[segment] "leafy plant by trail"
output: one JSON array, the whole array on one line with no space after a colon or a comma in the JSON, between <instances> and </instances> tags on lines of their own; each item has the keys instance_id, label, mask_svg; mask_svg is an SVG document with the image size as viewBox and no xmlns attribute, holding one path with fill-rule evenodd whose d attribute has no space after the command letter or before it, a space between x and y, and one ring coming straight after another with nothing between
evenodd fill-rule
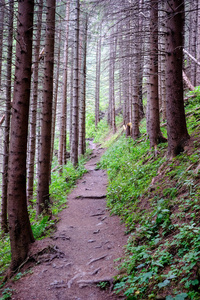
<instances>
[{"instance_id":1,"label":"leafy plant by trail","mask_svg":"<svg viewBox=\"0 0 200 300\"><path fill-rule=\"evenodd\" d=\"M159 145L157 158L150 149L145 133L135 142L123 136L108 149L101 161L101 167L107 169L109 177L109 183L107 196L108 200L108 206L112 213L119 215L126 224L129 237L126 249L125 257L119 259L119 274L116 278L115 291L124 295L129 299L186 299L200 300L200 221L200 206L199 201L200 197L199 178L199 146L200 142L197 129L200 125L200 120L196 112L199 106L199 97L189 101L186 111L188 121L189 131L192 136L191 140L196 140L193 144L191 143L183 153L169 162L166 156L166 144Z\"/></svg>"}]
</instances>

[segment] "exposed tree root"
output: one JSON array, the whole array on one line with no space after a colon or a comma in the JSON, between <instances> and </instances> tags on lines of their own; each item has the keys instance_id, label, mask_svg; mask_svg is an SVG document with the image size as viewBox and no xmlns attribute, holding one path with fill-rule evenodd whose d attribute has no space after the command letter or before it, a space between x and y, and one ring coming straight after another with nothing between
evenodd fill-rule
<instances>
[{"instance_id":1,"label":"exposed tree root","mask_svg":"<svg viewBox=\"0 0 200 300\"><path fill-rule=\"evenodd\" d=\"M102 279L90 280L81 280L77 282L79 284L80 288L83 288L87 286L87 285L98 284L105 282L108 282L110 286L109 291L111 292L113 288L114 284L114 279L112 278L100 278Z\"/></svg>"},{"instance_id":2,"label":"exposed tree root","mask_svg":"<svg viewBox=\"0 0 200 300\"><path fill-rule=\"evenodd\" d=\"M104 259L104 258L108 256L106 255L104 255L102 256L91 260L86 264L89 265L97 261Z\"/></svg>"}]
</instances>

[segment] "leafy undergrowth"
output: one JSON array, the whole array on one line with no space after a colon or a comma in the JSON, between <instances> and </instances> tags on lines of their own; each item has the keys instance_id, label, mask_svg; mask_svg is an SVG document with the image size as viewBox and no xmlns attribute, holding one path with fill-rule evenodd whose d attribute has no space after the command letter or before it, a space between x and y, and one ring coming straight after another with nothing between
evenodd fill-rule
<instances>
[{"instance_id":1,"label":"leafy undergrowth","mask_svg":"<svg viewBox=\"0 0 200 300\"><path fill-rule=\"evenodd\" d=\"M33 233L35 239L41 239L47 236L54 230L55 226L54 226L57 221L57 215L62 209L66 207L67 203L67 196L75 184L78 178L80 178L86 171L84 164L88 158L88 157L91 152L88 148L86 155L80 158L79 163L77 168L74 168L70 161L68 161L67 165L63 167L62 174L56 166L58 166L56 159L54 160L52 168L54 170L51 175L51 183L50 187L51 203L50 208L51 216L43 215L36 217L36 196L32 203L28 208L30 220ZM0 281L3 279L5 272L8 268L11 260L11 255L9 235L2 235L0 231L0 247L1 251L0 266ZM5 296L6 298L7 292Z\"/></svg>"},{"instance_id":2,"label":"leafy undergrowth","mask_svg":"<svg viewBox=\"0 0 200 300\"><path fill-rule=\"evenodd\" d=\"M122 137L110 147L102 158L101 167L107 169L109 177L108 197L108 206L113 214L119 215L126 224L129 236L125 257L118 260L120 274L116 279L115 292L125 295L129 299L177 299L200 299L200 184L200 168L199 161L200 147L199 128L200 124L199 113L199 97L189 101L186 109L188 129L191 136L190 141L184 152L171 161L167 160L167 144L159 144L157 156L149 149L149 143L144 133L136 142Z\"/></svg>"}]
</instances>

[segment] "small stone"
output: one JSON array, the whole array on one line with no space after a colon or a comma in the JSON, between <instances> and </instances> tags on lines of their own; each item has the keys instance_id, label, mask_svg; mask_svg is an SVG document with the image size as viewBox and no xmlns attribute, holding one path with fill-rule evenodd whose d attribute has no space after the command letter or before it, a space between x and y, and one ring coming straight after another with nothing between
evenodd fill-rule
<instances>
[{"instance_id":1,"label":"small stone","mask_svg":"<svg viewBox=\"0 0 200 300\"><path fill-rule=\"evenodd\" d=\"M88 240L88 243L92 243L97 241L96 240Z\"/></svg>"},{"instance_id":2,"label":"small stone","mask_svg":"<svg viewBox=\"0 0 200 300\"><path fill-rule=\"evenodd\" d=\"M102 222L101 222L96 225L97 226L103 225L102 224Z\"/></svg>"}]
</instances>

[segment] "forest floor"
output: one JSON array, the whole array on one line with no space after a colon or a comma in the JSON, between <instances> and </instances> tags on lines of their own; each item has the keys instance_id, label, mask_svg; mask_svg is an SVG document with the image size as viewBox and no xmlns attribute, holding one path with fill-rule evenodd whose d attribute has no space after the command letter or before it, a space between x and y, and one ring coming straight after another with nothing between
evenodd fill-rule
<instances>
[{"instance_id":1,"label":"forest floor","mask_svg":"<svg viewBox=\"0 0 200 300\"><path fill-rule=\"evenodd\" d=\"M127 242L127 236L124 235L125 227L120 223L120 219L116 216L110 216L109 212L106 208L106 199L107 177L106 171L97 169L96 165L105 149L97 148L94 149L90 159L85 166L88 171L77 183L76 187L67 198L67 208L62 211L59 216L60 220L57 224L56 230L52 236L35 242L30 249L29 260L20 272L24 272L28 268L27 274L16 281L11 281L5 286L13 290L12 300L31 300L35 299L40 300L101 300L113 300L121 298L113 293L112 286L113 276L118 275L114 265L114 260L122 256L124 251L123 247ZM108 287L104 290L97 285L98 283L103 286L106 282Z\"/></svg>"}]
</instances>

